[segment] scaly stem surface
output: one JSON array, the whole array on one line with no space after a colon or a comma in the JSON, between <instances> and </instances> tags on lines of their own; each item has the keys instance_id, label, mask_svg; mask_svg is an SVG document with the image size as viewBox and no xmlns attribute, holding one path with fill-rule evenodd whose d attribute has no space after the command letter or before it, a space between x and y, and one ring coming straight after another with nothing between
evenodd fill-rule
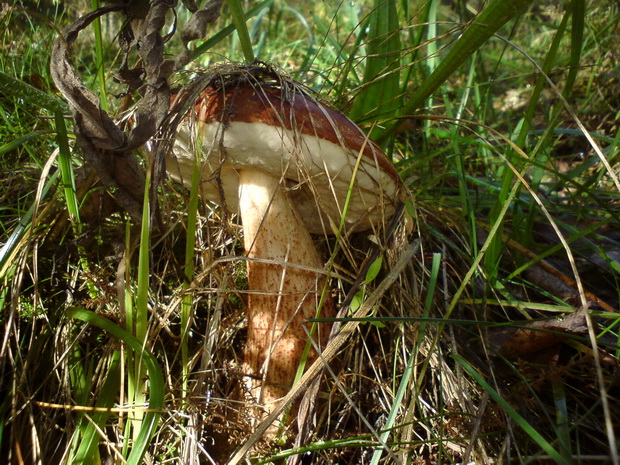
<instances>
[{"instance_id":1,"label":"scaly stem surface","mask_svg":"<svg viewBox=\"0 0 620 465\"><path fill-rule=\"evenodd\" d=\"M303 326L305 319L315 318L325 279L321 273L309 269L321 270L324 265L299 214L287 195L278 178L256 171L245 170L240 172L240 209L244 231L244 242L247 255L250 259L247 265L249 294L248 305L248 330L243 369L248 381L246 385L251 399L263 407L266 412L272 411L275 402L290 391L307 339ZM325 301L321 310L321 316L330 317L335 315L333 300L329 298ZM314 337L324 343L329 335L329 325L322 325ZM317 356L311 353L310 362ZM260 260L270 260L269 264Z\"/></svg>"}]
</instances>

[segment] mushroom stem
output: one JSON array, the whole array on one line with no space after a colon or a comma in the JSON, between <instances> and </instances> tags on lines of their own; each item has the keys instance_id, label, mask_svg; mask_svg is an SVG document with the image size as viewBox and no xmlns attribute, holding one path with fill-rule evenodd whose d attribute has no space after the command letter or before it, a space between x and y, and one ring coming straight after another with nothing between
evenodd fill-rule
<instances>
[{"instance_id":1,"label":"mushroom stem","mask_svg":"<svg viewBox=\"0 0 620 465\"><path fill-rule=\"evenodd\" d=\"M315 317L326 278L318 271L324 266L305 224L281 184L280 179L259 171L243 170L239 172L240 212L244 230L244 242L247 255L250 259L247 264L248 286L251 291L248 301L248 330L243 369L248 381L246 385L251 399L259 404L268 412L272 410L276 401L288 393L293 383L307 340L307 335L303 328L304 320ZM328 296L321 310L321 316L328 317L335 315L333 300ZM325 343L329 334L329 325L321 325L314 338ZM310 361L317 357L311 352Z\"/></svg>"}]
</instances>

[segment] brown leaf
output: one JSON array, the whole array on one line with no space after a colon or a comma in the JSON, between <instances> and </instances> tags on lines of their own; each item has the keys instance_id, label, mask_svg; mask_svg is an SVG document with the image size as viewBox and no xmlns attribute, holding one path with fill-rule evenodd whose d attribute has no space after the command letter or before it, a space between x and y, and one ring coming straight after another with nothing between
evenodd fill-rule
<instances>
[{"instance_id":1,"label":"brown leaf","mask_svg":"<svg viewBox=\"0 0 620 465\"><path fill-rule=\"evenodd\" d=\"M130 33L122 35L121 46L127 56L131 47L136 47L141 59L141 66L128 70L126 56L121 67L121 77L129 86L130 92L142 86L144 96L137 105L134 125L129 135L122 130L108 113L102 109L98 97L84 85L70 61L71 48L81 32L98 17L125 9L127 5L110 5L85 15L74 22L55 43L52 53L51 74L58 88L69 103L75 119L75 130L77 141L87 161L92 165L104 184L116 188L114 195L116 200L136 221L140 221L142 213L142 202L145 185L145 174L133 151L143 145L154 136L167 115L170 101L170 91L167 79L170 70L164 67L164 41L160 32L165 25L166 14L174 2L156 1L150 5L146 4L140 17L132 21Z\"/></svg>"},{"instance_id":2,"label":"brown leaf","mask_svg":"<svg viewBox=\"0 0 620 465\"><path fill-rule=\"evenodd\" d=\"M192 58L192 51L189 50L188 45L190 41L204 37L207 26L217 20L219 16L222 0L209 0L202 9L197 9L193 11L189 21L185 25L181 33L181 37L183 45L183 51L174 59L174 69L180 69L186 65Z\"/></svg>"},{"instance_id":3,"label":"brown leaf","mask_svg":"<svg viewBox=\"0 0 620 465\"><path fill-rule=\"evenodd\" d=\"M584 308L562 319L553 319L541 321L535 321L523 324L520 328L503 329L490 333L489 340L500 354L512 359L519 358L526 358L563 341L569 335L586 336L588 331Z\"/></svg>"}]
</instances>

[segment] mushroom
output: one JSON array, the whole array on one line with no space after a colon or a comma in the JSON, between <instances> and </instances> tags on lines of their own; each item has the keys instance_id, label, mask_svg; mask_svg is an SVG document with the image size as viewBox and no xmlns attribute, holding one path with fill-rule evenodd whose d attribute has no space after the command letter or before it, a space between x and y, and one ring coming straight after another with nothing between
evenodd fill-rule
<instances>
[{"instance_id":1,"label":"mushroom","mask_svg":"<svg viewBox=\"0 0 620 465\"><path fill-rule=\"evenodd\" d=\"M396 170L380 149L368 139L366 134L341 113L317 101L309 91L263 67L258 75L247 67L238 67L225 73L219 72L209 76L178 100L191 100L190 112L177 127L172 149L166 159L166 170L171 177L189 186L197 155L201 166L200 195L240 215L247 258L248 297L248 329L243 368L251 398L270 412L275 402L290 390L307 341L303 325L308 318L335 316L335 305L329 292L324 292L326 277L323 262L310 234L335 234L344 215L344 230L362 231L381 224L395 212L395 207L404 194L403 184ZM314 335L320 346L327 342L330 326L322 323ZM317 356L311 350L310 361Z\"/></svg>"}]
</instances>

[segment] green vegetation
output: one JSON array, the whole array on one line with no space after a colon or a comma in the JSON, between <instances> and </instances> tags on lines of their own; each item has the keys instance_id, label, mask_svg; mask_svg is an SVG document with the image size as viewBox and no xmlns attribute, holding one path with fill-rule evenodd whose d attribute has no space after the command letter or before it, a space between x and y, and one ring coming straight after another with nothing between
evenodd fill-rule
<instances>
[{"instance_id":1,"label":"green vegetation","mask_svg":"<svg viewBox=\"0 0 620 465\"><path fill-rule=\"evenodd\" d=\"M100 181L77 143L69 107L53 82L49 67L52 48L61 31L89 11L85 5L41 0L0 4L0 174L0 463L226 463L233 456L265 464L304 456L304 463L575 463L618 462L618 401L620 266L620 6L612 0L447 2L366 0L359 2L224 1L219 17L190 46L192 60L168 78L172 86L189 81L194 70L228 61L260 60L276 66L355 119L391 157L412 194L406 210L415 221L411 236L398 228L392 240L364 234L322 242L339 305L350 307L336 361L324 372L314 426L295 446L285 436L277 444L247 443L254 430L239 413L235 394L244 339L245 269L239 229L233 217L197 197L197 179L190 192L169 180L150 179L151 166L143 157L139 169L145 176L137 211L128 211L117 190ZM122 15L111 12L81 31L69 58L86 86L102 100L102 108L115 117L135 106L146 93L120 85ZM164 45L165 59L182 56L181 32L191 16L184 2L166 17L164 33L177 32ZM129 55L130 67L139 62L135 49Z\"/></svg>"}]
</instances>

